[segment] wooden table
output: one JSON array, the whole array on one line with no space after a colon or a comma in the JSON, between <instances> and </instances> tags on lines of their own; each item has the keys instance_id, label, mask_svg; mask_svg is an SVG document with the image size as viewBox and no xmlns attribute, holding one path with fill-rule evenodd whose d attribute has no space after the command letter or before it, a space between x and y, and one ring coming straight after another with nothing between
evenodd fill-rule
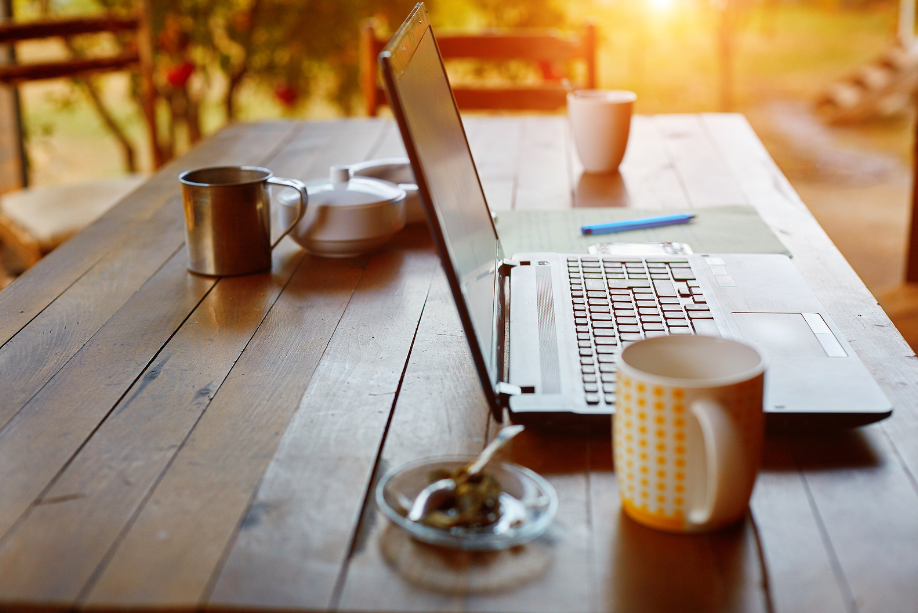
<instances>
[{"instance_id":1,"label":"wooden table","mask_svg":"<svg viewBox=\"0 0 918 613\"><path fill-rule=\"evenodd\" d=\"M712 536L677 537L642 528L621 515L607 436L585 439L526 432L514 443L510 457L546 476L560 494L560 510L549 533L531 546L497 555L446 554L414 543L392 528L375 506L372 487L384 470L420 456L477 452L494 432L449 291L425 226L408 227L386 250L353 260L329 260L306 255L287 239L275 251L273 273L215 280L187 273L177 175L181 169L224 164L265 164L279 175L307 180L325 176L329 165L399 154L403 150L393 123L382 120L234 125L171 165L0 294L0 609L14 604L87 608L270 608L363 611L715 611L918 611L918 365L915 356L772 162L744 119L739 114L636 117L622 177L588 185L570 148L563 116L468 118L468 133L490 201L495 209L624 204L648 208L690 208L743 203L752 205L794 254L794 261L896 405L893 417L855 431L771 437L747 521Z\"/></svg>"}]
</instances>

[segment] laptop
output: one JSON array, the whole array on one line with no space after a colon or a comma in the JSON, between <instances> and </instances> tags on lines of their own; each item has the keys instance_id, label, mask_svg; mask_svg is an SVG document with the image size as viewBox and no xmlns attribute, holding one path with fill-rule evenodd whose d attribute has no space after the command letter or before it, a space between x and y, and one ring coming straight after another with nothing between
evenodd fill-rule
<instances>
[{"instance_id":1,"label":"laptop","mask_svg":"<svg viewBox=\"0 0 918 613\"><path fill-rule=\"evenodd\" d=\"M568 430L607 429L615 409L615 358L623 345L660 334L706 334L746 341L763 349L770 359L764 400L769 426L814 427L863 425L891 415L891 404L787 256L775 254L702 254L631 257L549 253L518 253L506 258L484 195L424 3L417 5L378 57L389 100L411 162L428 220L493 417L502 422L505 408L512 422Z\"/></svg>"}]
</instances>

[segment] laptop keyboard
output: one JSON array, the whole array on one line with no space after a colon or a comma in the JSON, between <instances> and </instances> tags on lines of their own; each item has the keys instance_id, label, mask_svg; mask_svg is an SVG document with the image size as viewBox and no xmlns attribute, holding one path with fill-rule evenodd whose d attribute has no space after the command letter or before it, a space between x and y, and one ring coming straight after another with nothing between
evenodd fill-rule
<instances>
[{"instance_id":1,"label":"laptop keyboard","mask_svg":"<svg viewBox=\"0 0 918 613\"><path fill-rule=\"evenodd\" d=\"M639 339L670 334L695 334L720 335L705 298L687 259L676 256L647 258L582 256L566 258L586 401L588 405L615 404L615 360L622 347Z\"/></svg>"}]
</instances>

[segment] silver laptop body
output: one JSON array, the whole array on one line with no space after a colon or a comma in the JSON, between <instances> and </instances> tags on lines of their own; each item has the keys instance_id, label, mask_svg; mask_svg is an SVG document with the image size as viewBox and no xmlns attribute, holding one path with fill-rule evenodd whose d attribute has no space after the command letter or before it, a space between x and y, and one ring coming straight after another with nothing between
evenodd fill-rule
<instances>
[{"instance_id":1,"label":"silver laptop body","mask_svg":"<svg viewBox=\"0 0 918 613\"><path fill-rule=\"evenodd\" d=\"M615 405L614 357L624 344L655 334L691 333L717 335L753 343L768 355L765 406L770 424L797 427L855 426L878 420L891 414L891 404L787 256L754 254L625 257L546 253L517 254L505 259L483 192L424 5L418 4L379 56L380 71L413 168L435 242L452 291L484 391L496 419L501 420L506 407L513 422L567 429L607 428Z\"/></svg>"}]
</instances>

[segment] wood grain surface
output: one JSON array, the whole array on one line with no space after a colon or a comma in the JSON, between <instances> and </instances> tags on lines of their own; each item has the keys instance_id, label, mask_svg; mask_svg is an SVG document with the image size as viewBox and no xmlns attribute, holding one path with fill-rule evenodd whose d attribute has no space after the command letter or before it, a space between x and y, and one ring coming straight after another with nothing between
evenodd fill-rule
<instances>
[{"instance_id":1,"label":"wood grain surface","mask_svg":"<svg viewBox=\"0 0 918 613\"><path fill-rule=\"evenodd\" d=\"M434 548L412 540L388 521L373 501L376 483L391 468L422 457L477 453L500 427L490 416L445 277L425 225L411 224L376 254L329 260L307 254L288 238L276 248L271 273L216 279L187 273L177 173L182 169L227 164L265 165L281 176L304 180L322 179L331 165L405 155L396 126L386 119L236 124L206 139L0 293L0 607L111 609L565 612L594 611L910 612L918 600L918 361L861 282L809 213L740 114L636 117L621 174L597 177L583 174L564 116L468 116L465 130L492 210L612 206L680 210L727 204L751 204L794 255L794 262L896 406L892 418L854 431L771 434L766 442L762 469L746 519L731 529L700 537L665 534L636 525L621 512L607 428L588 438L527 430L503 452L505 457L541 473L557 490L561 505L551 529L533 543L500 553L464 553Z\"/></svg>"}]
</instances>

